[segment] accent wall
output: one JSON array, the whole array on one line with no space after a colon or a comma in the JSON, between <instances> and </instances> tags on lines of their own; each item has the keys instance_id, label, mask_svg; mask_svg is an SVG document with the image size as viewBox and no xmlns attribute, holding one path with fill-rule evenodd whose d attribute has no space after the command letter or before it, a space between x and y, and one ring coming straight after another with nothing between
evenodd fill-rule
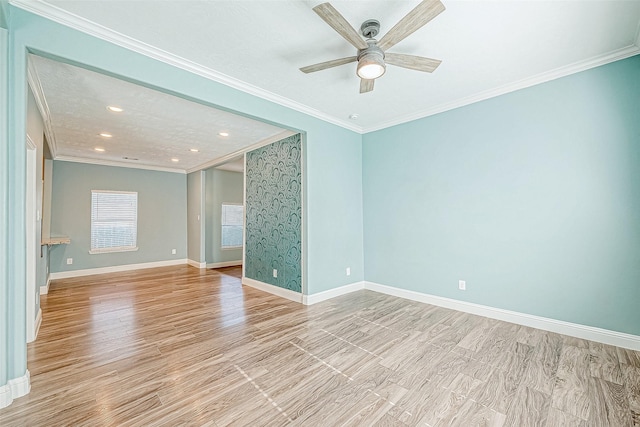
<instances>
[{"instance_id":1,"label":"accent wall","mask_svg":"<svg viewBox=\"0 0 640 427\"><path fill-rule=\"evenodd\" d=\"M59 245L50 250L50 269L52 273L95 268L162 261L179 260L187 258L187 181L186 174L58 161L54 161L53 180L51 231L53 236L68 236L72 242L68 245ZM89 253L91 242L91 190L127 191L138 192L137 251L93 254ZM65 262L69 257L74 261L70 266ZM176 254L172 254L172 249L176 249Z\"/></svg>"},{"instance_id":2,"label":"accent wall","mask_svg":"<svg viewBox=\"0 0 640 427\"><path fill-rule=\"evenodd\" d=\"M244 275L248 278L298 292L302 292L302 274L301 270L302 250L301 240L302 214L302 202L301 135L297 134L247 153L245 174L246 180L245 213L246 217L245 242L245 258ZM277 277L272 273L277 269Z\"/></svg>"},{"instance_id":3,"label":"accent wall","mask_svg":"<svg viewBox=\"0 0 640 427\"><path fill-rule=\"evenodd\" d=\"M433 295L631 334L640 336L640 99L640 55L430 117L363 135L363 175L365 280ZM458 290L458 280L466 280L466 291Z\"/></svg>"}]
</instances>

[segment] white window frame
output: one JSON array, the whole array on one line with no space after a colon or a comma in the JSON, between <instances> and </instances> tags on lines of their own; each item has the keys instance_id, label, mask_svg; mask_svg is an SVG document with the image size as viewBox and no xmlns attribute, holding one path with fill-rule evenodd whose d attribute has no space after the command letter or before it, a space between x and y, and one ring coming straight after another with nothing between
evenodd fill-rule
<instances>
[{"instance_id":1,"label":"white window frame","mask_svg":"<svg viewBox=\"0 0 640 427\"><path fill-rule=\"evenodd\" d=\"M220 239L220 244L221 250L235 250L243 248L244 240L245 219L244 204L239 203L221 202L221 210ZM237 246L223 246L223 239L222 237L223 233L222 229L226 225L222 222L224 206L241 206L243 211L242 214L242 235L243 235L241 244Z\"/></svg>"},{"instance_id":2,"label":"white window frame","mask_svg":"<svg viewBox=\"0 0 640 427\"><path fill-rule=\"evenodd\" d=\"M138 193L129 191L99 190L91 190L91 194L90 231L90 243L91 247L89 253L94 254L125 252L136 251L139 249L137 245L138 220L137 210L138 212ZM135 241L133 246L125 246L101 248L94 248L93 245L94 217L94 194L112 194L135 195L136 202L135 211Z\"/></svg>"}]
</instances>

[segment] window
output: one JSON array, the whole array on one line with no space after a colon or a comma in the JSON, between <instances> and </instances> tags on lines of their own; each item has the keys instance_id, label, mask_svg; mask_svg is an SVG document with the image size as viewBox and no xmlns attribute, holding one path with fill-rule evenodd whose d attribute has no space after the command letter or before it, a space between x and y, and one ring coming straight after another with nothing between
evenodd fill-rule
<instances>
[{"instance_id":1,"label":"window","mask_svg":"<svg viewBox=\"0 0 640 427\"><path fill-rule=\"evenodd\" d=\"M124 192L92 190L91 209L91 248L90 253L120 252L137 250L137 192Z\"/></svg>"},{"instance_id":2,"label":"window","mask_svg":"<svg viewBox=\"0 0 640 427\"><path fill-rule=\"evenodd\" d=\"M222 230L221 247L224 249L237 248L242 247L243 241L243 224L244 210L242 205L234 204L226 204L222 203Z\"/></svg>"}]
</instances>

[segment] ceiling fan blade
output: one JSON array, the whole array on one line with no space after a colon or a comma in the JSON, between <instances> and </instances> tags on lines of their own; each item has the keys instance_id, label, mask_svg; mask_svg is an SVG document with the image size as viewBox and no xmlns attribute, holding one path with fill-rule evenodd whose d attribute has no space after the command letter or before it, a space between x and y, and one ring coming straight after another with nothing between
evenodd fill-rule
<instances>
[{"instance_id":1,"label":"ceiling fan blade","mask_svg":"<svg viewBox=\"0 0 640 427\"><path fill-rule=\"evenodd\" d=\"M368 92L373 91L374 87L374 84L375 80L373 79L361 79L360 84L360 94Z\"/></svg>"},{"instance_id":2,"label":"ceiling fan blade","mask_svg":"<svg viewBox=\"0 0 640 427\"><path fill-rule=\"evenodd\" d=\"M424 0L404 17L390 30L385 35L378 43L378 47L384 51L393 46L423 26L446 9L440 0Z\"/></svg>"},{"instance_id":3,"label":"ceiling fan blade","mask_svg":"<svg viewBox=\"0 0 640 427\"><path fill-rule=\"evenodd\" d=\"M385 53L385 63L388 64L410 69L420 71L432 73L443 61L434 59L411 55L391 53Z\"/></svg>"},{"instance_id":4,"label":"ceiling fan blade","mask_svg":"<svg viewBox=\"0 0 640 427\"><path fill-rule=\"evenodd\" d=\"M300 68L300 72L301 71L305 73L310 73L346 64L357 61L356 55L351 57L342 58L315 64Z\"/></svg>"},{"instance_id":5,"label":"ceiling fan blade","mask_svg":"<svg viewBox=\"0 0 640 427\"><path fill-rule=\"evenodd\" d=\"M313 8L314 11L329 25L351 44L358 49L366 49L368 45L357 32L348 22L329 2L323 3Z\"/></svg>"}]
</instances>

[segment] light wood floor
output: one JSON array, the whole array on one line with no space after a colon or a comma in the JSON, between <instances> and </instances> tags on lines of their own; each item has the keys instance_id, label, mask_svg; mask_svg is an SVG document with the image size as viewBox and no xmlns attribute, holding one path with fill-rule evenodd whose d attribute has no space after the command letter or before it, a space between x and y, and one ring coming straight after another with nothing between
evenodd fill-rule
<instances>
[{"instance_id":1,"label":"light wood floor","mask_svg":"<svg viewBox=\"0 0 640 427\"><path fill-rule=\"evenodd\" d=\"M208 425L267 426L293 425L316 426L356 425L361 426L640 426L640 353L365 291L358 292L308 307L239 285L240 268L201 271L186 265L57 281L42 302L44 319L37 341L28 346L28 367L31 373L32 392L0 411L0 426Z\"/></svg>"}]
</instances>

